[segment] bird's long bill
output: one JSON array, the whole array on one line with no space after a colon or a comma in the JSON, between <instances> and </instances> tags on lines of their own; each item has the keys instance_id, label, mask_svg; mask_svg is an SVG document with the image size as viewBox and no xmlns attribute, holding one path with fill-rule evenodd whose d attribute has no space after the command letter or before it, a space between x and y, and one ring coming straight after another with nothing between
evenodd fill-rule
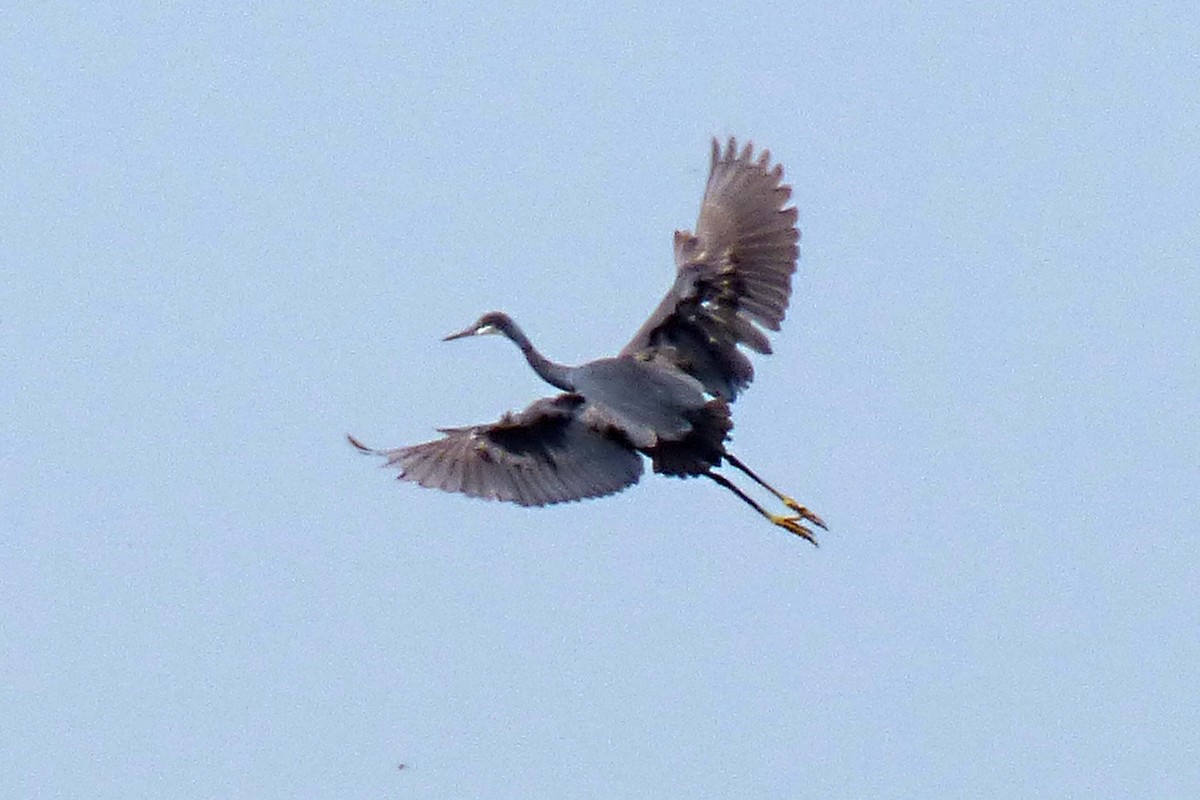
<instances>
[{"instance_id":1,"label":"bird's long bill","mask_svg":"<svg viewBox=\"0 0 1200 800\"><path fill-rule=\"evenodd\" d=\"M468 327L468 328L458 332L452 333L444 337L442 341L450 341L474 335L476 330L472 327Z\"/></svg>"}]
</instances>

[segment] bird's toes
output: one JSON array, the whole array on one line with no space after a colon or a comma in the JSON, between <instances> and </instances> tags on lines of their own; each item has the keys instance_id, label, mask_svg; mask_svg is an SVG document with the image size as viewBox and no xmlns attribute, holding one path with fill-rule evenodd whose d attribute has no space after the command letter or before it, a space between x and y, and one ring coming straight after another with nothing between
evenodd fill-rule
<instances>
[{"instance_id":1,"label":"bird's toes","mask_svg":"<svg viewBox=\"0 0 1200 800\"><path fill-rule=\"evenodd\" d=\"M784 496L783 501L788 508L796 512L797 518L810 522L823 529L828 530L827 525L820 516L806 507L800 504L792 498Z\"/></svg>"},{"instance_id":2,"label":"bird's toes","mask_svg":"<svg viewBox=\"0 0 1200 800\"><path fill-rule=\"evenodd\" d=\"M814 534L812 530L799 523L801 516L792 516L770 515L770 520L778 526L808 541L815 546L819 546Z\"/></svg>"}]
</instances>

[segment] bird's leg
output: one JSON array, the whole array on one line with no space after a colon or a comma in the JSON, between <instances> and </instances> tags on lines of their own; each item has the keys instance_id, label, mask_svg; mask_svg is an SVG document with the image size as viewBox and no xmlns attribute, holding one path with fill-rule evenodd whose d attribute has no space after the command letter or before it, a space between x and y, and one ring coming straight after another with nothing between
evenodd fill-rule
<instances>
[{"instance_id":1,"label":"bird's leg","mask_svg":"<svg viewBox=\"0 0 1200 800\"><path fill-rule=\"evenodd\" d=\"M815 546L819 545L812 530L799 523L801 519L807 519L807 517L778 515L769 512L730 481L722 475L710 471L703 474L722 486L728 489L763 516L776 525L807 540Z\"/></svg>"},{"instance_id":2,"label":"bird's leg","mask_svg":"<svg viewBox=\"0 0 1200 800\"><path fill-rule=\"evenodd\" d=\"M725 453L724 458L733 466L744 473L754 481L780 499L787 507L796 512L796 517L813 523L823 529L827 529L826 525L820 517L806 507L800 504L792 498L782 493L761 478L739 459L730 453Z\"/></svg>"}]
</instances>

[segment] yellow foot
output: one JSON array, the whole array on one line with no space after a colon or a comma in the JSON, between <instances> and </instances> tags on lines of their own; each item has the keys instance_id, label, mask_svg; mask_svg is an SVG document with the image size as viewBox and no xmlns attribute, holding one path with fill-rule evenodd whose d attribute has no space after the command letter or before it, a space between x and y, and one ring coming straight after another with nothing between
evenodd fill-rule
<instances>
[{"instance_id":1,"label":"yellow foot","mask_svg":"<svg viewBox=\"0 0 1200 800\"><path fill-rule=\"evenodd\" d=\"M810 518L801 515L789 516L769 514L768 519L774 524L788 531L805 539L815 546L819 545L812 530L801 524L801 520Z\"/></svg>"},{"instance_id":2,"label":"yellow foot","mask_svg":"<svg viewBox=\"0 0 1200 800\"><path fill-rule=\"evenodd\" d=\"M808 521L823 529L828 530L824 521L816 514L790 497L782 496L782 500L786 506L797 513L796 519L800 519Z\"/></svg>"}]
</instances>

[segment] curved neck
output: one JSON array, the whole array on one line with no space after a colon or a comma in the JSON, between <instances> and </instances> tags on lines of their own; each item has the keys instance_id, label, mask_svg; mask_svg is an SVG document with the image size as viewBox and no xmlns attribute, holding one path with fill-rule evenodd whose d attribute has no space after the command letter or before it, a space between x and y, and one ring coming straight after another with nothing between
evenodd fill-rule
<instances>
[{"instance_id":1,"label":"curved neck","mask_svg":"<svg viewBox=\"0 0 1200 800\"><path fill-rule=\"evenodd\" d=\"M511 320L504 330L505 335L519 347L532 369L544 380L554 386L565 391L574 391L575 388L569 379L570 369L563 365L550 361L537 350L517 325Z\"/></svg>"}]
</instances>

